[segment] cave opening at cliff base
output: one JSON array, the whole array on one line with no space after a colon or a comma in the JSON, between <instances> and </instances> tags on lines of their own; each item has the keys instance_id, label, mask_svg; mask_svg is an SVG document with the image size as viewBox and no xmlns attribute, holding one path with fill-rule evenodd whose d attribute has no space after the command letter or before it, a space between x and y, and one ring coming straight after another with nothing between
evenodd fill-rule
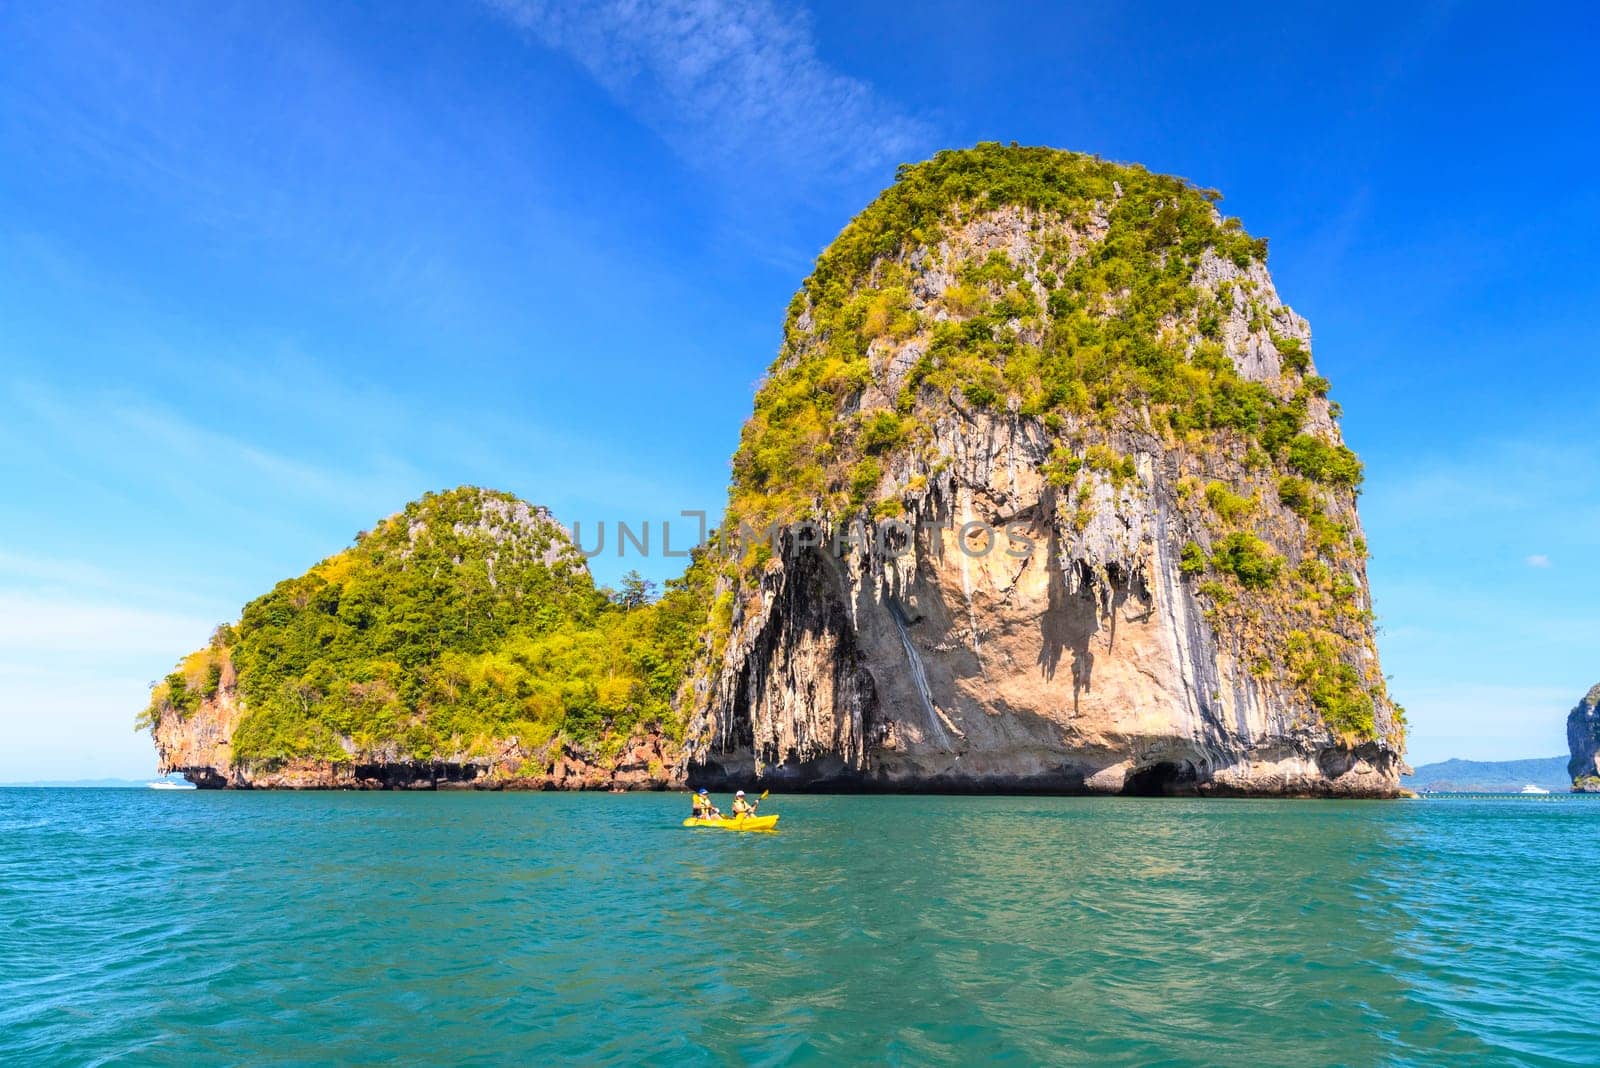
<instances>
[{"instance_id":1,"label":"cave opening at cliff base","mask_svg":"<svg viewBox=\"0 0 1600 1068\"><path fill-rule=\"evenodd\" d=\"M1187 760L1175 761L1163 761L1130 771L1125 778L1121 794L1127 796L1155 797L1194 793L1198 780L1198 773L1194 764Z\"/></svg>"}]
</instances>

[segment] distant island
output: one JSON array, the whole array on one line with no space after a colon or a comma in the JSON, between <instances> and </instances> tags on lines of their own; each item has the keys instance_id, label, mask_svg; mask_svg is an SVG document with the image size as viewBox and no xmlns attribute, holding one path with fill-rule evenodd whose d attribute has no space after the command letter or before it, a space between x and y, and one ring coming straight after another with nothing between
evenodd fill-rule
<instances>
[{"instance_id":1,"label":"distant island","mask_svg":"<svg viewBox=\"0 0 1600 1068\"><path fill-rule=\"evenodd\" d=\"M1534 785L1555 793L1567 792L1571 787L1567 755L1503 761L1479 761L1452 759L1418 766L1412 774L1402 778L1403 786L1419 792L1500 793L1518 793L1527 785Z\"/></svg>"},{"instance_id":2,"label":"distant island","mask_svg":"<svg viewBox=\"0 0 1600 1068\"><path fill-rule=\"evenodd\" d=\"M1405 787L1420 792L1518 792L1530 784L1555 793L1572 792L1600 792L1600 684L1596 684L1568 715L1567 726L1570 754L1545 758L1503 761L1475 761L1455 759L1418 766L1412 774L1401 778Z\"/></svg>"}]
</instances>

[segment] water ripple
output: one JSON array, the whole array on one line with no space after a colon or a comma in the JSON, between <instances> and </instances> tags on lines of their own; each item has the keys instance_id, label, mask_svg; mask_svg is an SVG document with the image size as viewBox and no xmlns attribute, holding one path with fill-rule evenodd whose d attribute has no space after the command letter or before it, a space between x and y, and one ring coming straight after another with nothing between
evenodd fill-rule
<instances>
[{"instance_id":1,"label":"water ripple","mask_svg":"<svg viewBox=\"0 0 1600 1068\"><path fill-rule=\"evenodd\" d=\"M1538 805L1509 799L1386 803L939 798L773 798L786 828L774 836L682 831L681 798L542 795L279 795L3 790L0 801L0 1062L49 1064L239 1062L700 1064L977 1063L1563 1064L1593 1060L1592 1007L1600 996L1592 955L1590 874L1600 865L1600 802L1576 798Z\"/></svg>"}]
</instances>

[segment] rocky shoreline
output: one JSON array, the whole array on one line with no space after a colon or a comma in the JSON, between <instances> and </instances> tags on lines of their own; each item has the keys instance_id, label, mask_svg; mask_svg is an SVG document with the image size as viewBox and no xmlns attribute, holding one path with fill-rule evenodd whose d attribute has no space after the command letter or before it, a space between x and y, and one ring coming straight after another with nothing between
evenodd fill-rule
<instances>
[{"instance_id":1,"label":"rocky shoreline","mask_svg":"<svg viewBox=\"0 0 1600 1068\"><path fill-rule=\"evenodd\" d=\"M530 753L513 741L504 742L489 757L431 761L295 760L267 767L230 763L226 744L215 745L214 719L224 702L211 702L186 722L158 726L159 772L163 775L177 773L201 789L268 790L424 790L545 791L568 790L621 792L677 789L685 786L674 744L659 733L633 739L610 761L567 744ZM214 750L201 756L194 745L181 744L176 736L192 731L213 739Z\"/></svg>"}]
</instances>

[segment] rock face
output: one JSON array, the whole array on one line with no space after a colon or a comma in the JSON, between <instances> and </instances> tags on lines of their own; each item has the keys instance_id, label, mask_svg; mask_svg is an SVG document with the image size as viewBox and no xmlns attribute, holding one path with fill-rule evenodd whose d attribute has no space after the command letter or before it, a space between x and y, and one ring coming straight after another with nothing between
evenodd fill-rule
<instances>
[{"instance_id":1,"label":"rock face","mask_svg":"<svg viewBox=\"0 0 1600 1068\"><path fill-rule=\"evenodd\" d=\"M191 782L204 788L251 785L248 771L233 768L232 739L243 713L234 679L230 678L216 693L187 716L172 708L160 714L151 725L151 734L157 750L159 775L180 773Z\"/></svg>"},{"instance_id":2,"label":"rock face","mask_svg":"<svg viewBox=\"0 0 1600 1068\"><path fill-rule=\"evenodd\" d=\"M1178 181L1065 153L986 146L911 168L829 249L793 304L783 346L742 440L723 538L743 527L695 700L689 772L693 782L835 789L1394 796L1404 735L1378 666L1354 487L1360 476L1309 360L1309 325L1281 303L1257 251L1199 192ZM982 195L1010 181L1021 167L1019 204Z\"/></svg>"},{"instance_id":3,"label":"rock face","mask_svg":"<svg viewBox=\"0 0 1600 1068\"><path fill-rule=\"evenodd\" d=\"M1600 684L1596 684L1568 715L1567 728L1570 756L1568 771L1572 779L1574 792L1600 792Z\"/></svg>"}]
</instances>

